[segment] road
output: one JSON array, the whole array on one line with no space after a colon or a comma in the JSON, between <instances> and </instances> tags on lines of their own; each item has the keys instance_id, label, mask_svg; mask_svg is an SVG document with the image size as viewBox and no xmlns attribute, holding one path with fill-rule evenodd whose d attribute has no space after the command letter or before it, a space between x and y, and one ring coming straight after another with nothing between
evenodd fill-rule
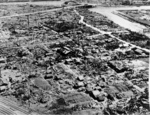
<instances>
[{"instance_id":1,"label":"road","mask_svg":"<svg viewBox=\"0 0 150 115\"><path fill-rule=\"evenodd\" d=\"M28 13L17 14L8 16L4 16L0 17L0 19L3 19L8 18L6 19L14 17L24 16L36 14L41 13L50 12L60 10L63 8L56 8L54 9L46 10L34 12ZM72 8L74 6L67 6L69 7L64 7L67 8Z\"/></svg>"},{"instance_id":2,"label":"road","mask_svg":"<svg viewBox=\"0 0 150 115\"><path fill-rule=\"evenodd\" d=\"M145 48L141 48L140 46L135 46L137 45L132 44L120 39L121 38L116 37L109 32L106 32L99 29L95 27L93 27L93 26L88 24L83 21L84 20L84 16L81 16L75 9L75 13L81 17L80 21L78 22L81 23L87 26L88 27L92 28L93 30L97 31L102 34L106 34L113 38L114 38L123 43L129 45L133 47L135 47L139 49L143 50L150 53L150 50Z\"/></svg>"}]
</instances>

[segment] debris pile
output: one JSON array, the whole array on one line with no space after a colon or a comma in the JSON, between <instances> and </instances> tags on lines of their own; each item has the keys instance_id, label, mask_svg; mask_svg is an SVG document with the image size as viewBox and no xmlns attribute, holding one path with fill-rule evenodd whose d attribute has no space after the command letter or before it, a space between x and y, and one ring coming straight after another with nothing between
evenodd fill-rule
<instances>
[{"instance_id":1,"label":"debris pile","mask_svg":"<svg viewBox=\"0 0 150 115\"><path fill-rule=\"evenodd\" d=\"M38 26L33 25L28 28L24 26L24 30L21 36L8 39L7 43L12 45L9 47L4 47L0 51L1 52L0 56L7 61L0 61L1 65L0 80L0 95L11 99L15 100L23 106L31 110L40 114L50 114L79 115L77 114L95 115L99 114L104 115L111 115L124 114L124 115L133 114L139 112L149 111L148 100L148 61L148 53L146 52L133 49L129 46L122 47L122 43L111 37L99 33L79 23L80 17L76 15L73 9L65 9L47 13L42 13L38 16L42 18ZM87 10L83 10L82 13L87 15L90 12ZM15 20L13 24L14 26L17 22L20 29L22 25ZM141 58L139 54L141 52L145 54L145 58ZM32 39L31 35L35 32L36 39ZM132 56L125 57L125 53L128 53ZM15 41L18 38L20 40L18 45ZM10 23L7 19L4 24ZM126 51L123 53L118 50ZM36 14L31 17L37 17ZM137 64L142 65L140 68ZM104 19L104 23L108 24ZM130 53L134 52L134 56Z\"/></svg>"}]
</instances>

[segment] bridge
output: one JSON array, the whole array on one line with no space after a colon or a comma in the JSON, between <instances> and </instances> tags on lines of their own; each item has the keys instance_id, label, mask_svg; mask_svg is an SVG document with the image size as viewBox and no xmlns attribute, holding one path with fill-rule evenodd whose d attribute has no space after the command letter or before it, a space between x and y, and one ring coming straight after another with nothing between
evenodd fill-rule
<instances>
[{"instance_id":1,"label":"bridge","mask_svg":"<svg viewBox=\"0 0 150 115\"><path fill-rule=\"evenodd\" d=\"M63 6L73 5L71 6L78 5L82 5L76 1L72 0L64 0L66 1L61 0L65 3L62 4L62 6L65 5Z\"/></svg>"}]
</instances>

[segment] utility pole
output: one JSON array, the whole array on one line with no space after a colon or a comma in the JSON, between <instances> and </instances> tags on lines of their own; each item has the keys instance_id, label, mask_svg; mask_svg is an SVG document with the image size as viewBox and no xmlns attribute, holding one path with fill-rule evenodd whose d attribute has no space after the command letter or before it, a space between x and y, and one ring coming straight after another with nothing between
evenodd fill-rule
<instances>
[{"instance_id":1,"label":"utility pole","mask_svg":"<svg viewBox=\"0 0 150 115\"><path fill-rule=\"evenodd\" d=\"M27 15L27 24L28 28L27 26L28 32L28 36L29 34L29 28L30 24L29 19L29 15Z\"/></svg>"},{"instance_id":2,"label":"utility pole","mask_svg":"<svg viewBox=\"0 0 150 115\"><path fill-rule=\"evenodd\" d=\"M1 69L1 65L0 68L0 78L2 78Z\"/></svg>"},{"instance_id":3,"label":"utility pole","mask_svg":"<svg viewBox=\"0 0 150 115\"><path fill-rule=\"evenodd\" d=\"M29 23L30 25L29 19L29 15L27 15L27 20L28 28L29 30Z\"/></svg>"}]
</instances>

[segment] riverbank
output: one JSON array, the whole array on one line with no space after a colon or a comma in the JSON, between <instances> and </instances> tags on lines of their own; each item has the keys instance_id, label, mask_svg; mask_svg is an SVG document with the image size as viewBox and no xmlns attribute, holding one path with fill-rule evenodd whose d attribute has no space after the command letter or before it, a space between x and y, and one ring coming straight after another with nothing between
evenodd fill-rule
<instances>
[{"instance_id":1,"label":"riverbank","mask_svg":"<svg viewBox=\"0 0 150 115\"><path fill-rule=\"evenodd\" d=\"M144 6L140 7L132 6L134 7L122 7L124 8L120 7L112 7L114 8L110 7L111 8L107 7L108 8L103 7L99 7L88 9L91 11L99 13L105 16L112 21L117 24L124 28L128 29L135 32L139 32L142 33L145 28L146 30L146 27L138 23L132 22L130 22L130 21L123 18L112 13L118 10L128 10L133 9L131 10L136 9L148 9L146 8L150 9L148 6ZM150 36L147 34L146 34L146 35Z\"/></svg>"},{"instance_id":2,"label":"riverbank","mask_svg":"<svg viewBox=\"0 0 150 115\"><path fill-rule=\"evenodd\" d=\"M150 28L150 24L139 20L135 19L134 18L123 13L119 11L118 11L113 14L115 14L120 16L124 18L124 17L129 20L136 22L145 26L149 26Z\"/></svg>"}]
</instances>

